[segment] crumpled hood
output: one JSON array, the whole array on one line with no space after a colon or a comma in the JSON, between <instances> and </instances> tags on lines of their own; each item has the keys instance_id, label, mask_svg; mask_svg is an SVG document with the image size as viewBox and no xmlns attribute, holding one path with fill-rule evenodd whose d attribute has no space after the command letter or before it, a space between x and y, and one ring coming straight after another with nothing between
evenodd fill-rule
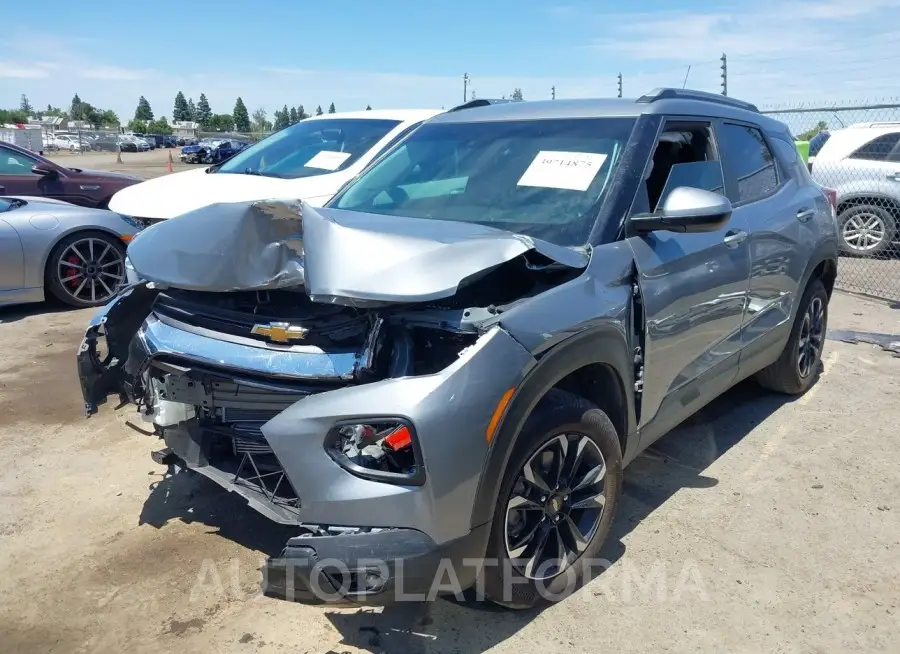
<instances>
[{"instance_id":1,"label":"crumpled hood","mask_svg":"<svg viewBox=\"0 0 900 654\"><path fill-rule=\"evenodd\" d=\"M261 201L210 205L144 230L128 247L129 259L139 275L146 280L182 289L221 292L244 290L267 290L304 286L312 300L355 306L430 301L454 295L461 282L532 250L560 263L578 269L588 265L587 253L477 224L380 215L330 209L315 209L308 204L289 200Z\"/></svg>"},{"instance_id":2,"label":"crumpled hood","mask_svg":"<svg viewBox=\"0 0 900 654\"><path fill-rule=\"evenodd\" d=\"M116 193L110 201L109 208L119 213L142 218L165 219L173 218L214 203L246 202L278 198L293 197L295 201L302 199L310 199L331 194L335 191L338 184L329 174L301 179L285 179L255 175L217 173L207 174L204 168L161 176L126 188Z\"/></svg>"}]
</instances>

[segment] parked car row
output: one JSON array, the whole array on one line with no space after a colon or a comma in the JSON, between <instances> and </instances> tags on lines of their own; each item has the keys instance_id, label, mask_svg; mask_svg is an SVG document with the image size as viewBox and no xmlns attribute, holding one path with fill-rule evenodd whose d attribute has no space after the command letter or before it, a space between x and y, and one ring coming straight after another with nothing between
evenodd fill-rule
<instances>
[{"instance_id":1,"label":"parked car row","mask_svg":"<svg viewBox=\"0 0 900 654\"><path fill-rule=\"evenodd\" d=\"M187 145L182 148L180 155L181 161L188 163L219 164L230 158L247 147L248 143L235 139L225 139L207 138L200 140L197 144Z\"/></svg>"},{"instance_id":2,"label":"parked car row","mask_svg":"<svg viewBox=\"0 0 900 654\"><path fill-rule=\"evenodd\" d=\"M435 591L450 566L454 592L475 585L488 599L518 610L563 597L588 577L611 530L626 466L666 433L736 383L752 376L771 391L797 396L810 388L819 372L838 254L835 192L814 182L785 125L732 97L666 88L634 99L494 103L474 102L447 112L367 112L300 121L218 164L126 187L110 204L123 215L161 218L130 241L123 267L132 283L93 317L77 352L77 372L87 416L110 398L133 403L162 440L153 460L194 471L246 500L249 509L295 530L279 555L265 562L264 593L297 601L378 604Z\"/></svg>"}]
</instances>

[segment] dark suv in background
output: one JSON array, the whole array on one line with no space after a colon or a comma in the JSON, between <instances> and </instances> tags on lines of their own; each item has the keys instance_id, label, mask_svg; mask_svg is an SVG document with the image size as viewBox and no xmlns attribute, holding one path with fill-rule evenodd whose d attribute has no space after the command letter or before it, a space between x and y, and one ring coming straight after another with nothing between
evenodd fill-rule
<instances>
[{"instance_id":1,"label":"dark suv in background","mask_svg":"<svg viewBox=\"0 0 900 654\"><path fill-rule=\"evenodd\" d=\"M186 466L245 498L251 508L296 530L279 556L269 560L263 583L268 594L301 601L388 602L402 592L423 594L446 581L449 562L462 589L475 583L494 602L521 609L586 578L610 530L626 465L666 432L748 376L777 392L799 395L811 387L818 373L838 255L834 192L814 183L785 126L738 99L664 88L640 98L469 105L428 120L353 180L321 210L287 200L214 204L154 225L133 239L126 266L133 283L93 319L78 353L78 369L88 415L112 393L137 404L166 441L156 460Z\"/></svg>"}]
</instances>

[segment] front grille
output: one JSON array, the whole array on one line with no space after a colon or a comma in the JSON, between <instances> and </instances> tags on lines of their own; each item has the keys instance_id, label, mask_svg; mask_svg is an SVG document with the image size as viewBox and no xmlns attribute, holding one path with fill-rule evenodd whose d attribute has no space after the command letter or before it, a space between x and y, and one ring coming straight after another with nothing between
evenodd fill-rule
<instances>
[{"instance_id":1,"label":"front grille","mask_svg":"<svg viewBox=\"0 0 900 654\"><path fill-rule=\"evenodd\" d=\"M375 317L347 307L321 304L313 305L304 292L282 291L211 293L171 289L158 296L153 310L156 314L179 321L184 324L224 334L268 342L268 337L252 333L254 326L277 322L300 326L308 330L304 338L295 343L320 347L335 347L352 349L364 347Z\"/></svg>"}]
</instances>

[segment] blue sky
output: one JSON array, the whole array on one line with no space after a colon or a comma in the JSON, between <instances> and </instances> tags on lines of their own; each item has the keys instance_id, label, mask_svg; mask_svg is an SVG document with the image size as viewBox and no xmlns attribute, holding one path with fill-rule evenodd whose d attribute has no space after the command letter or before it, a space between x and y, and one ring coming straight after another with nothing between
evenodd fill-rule
<instances>
[{"instance_id":1,"label":"blue sky","mask_svg":"<svg viewBox=\"0 0 900 654\"><path fill-rule=\"evenodd\" d=\"M719 92L721 52L729 56L729 94L765 105L867 100L900 95L900 0L734 1L717 6L697 0L650 1L632 7L624 3L572 0L456 0L452 2L336 0L301 2L258 0L254 3L158 0L150 4L83 0L79 3L46 0L39 10L6 12L0 40L0 107L16 107L23 92L35 106L68 106L74 93L96 106L115 110L124 121L132 117L139 95L146 96L157 115L170 115L177 90L196 100L205 91L214 112L230 113L239 94L251 111L262 106L270 114L283 105L304 105L307 110L334 102L339 110L397 107L448 107L462 100L462 73L467 72L477 97L498 97L520 86L527 100L548 98L554 84L558 98L615 95L617 72L623 72L625 96L636 96L658 85L681 86L690 65L689 87Z\"/></svg>"}]
</instances>

